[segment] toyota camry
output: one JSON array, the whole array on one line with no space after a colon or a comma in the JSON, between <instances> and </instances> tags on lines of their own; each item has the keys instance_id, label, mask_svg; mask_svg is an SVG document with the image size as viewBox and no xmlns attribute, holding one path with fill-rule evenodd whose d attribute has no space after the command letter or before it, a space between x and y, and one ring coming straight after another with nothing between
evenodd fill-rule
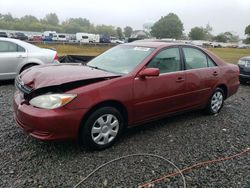
<instances>
[{"instance_id":1,"label":"toyota camry","mask_svg":"<svg viewBox=\"0 0 250 188\"><path fill-rule=\"evenodd\" d=\"M211 114L219 113L223 106L224 100L236 93L239 86L239 70L238 66L226 63L206 49L190 45L174 43L156 42L149 42L145 41L119 45L114 47L93 59L85 65L79 64L60 64L36 66L26 70L16 77L15 84L17 89L14 96L14 117L18 125L31 136L44 141L71 139L78 139L88 147L92 149L101 149L109 147L117 141L124 129L150 121L178 113L196 109L202 109Z\"/></svg>"}]
</instances>

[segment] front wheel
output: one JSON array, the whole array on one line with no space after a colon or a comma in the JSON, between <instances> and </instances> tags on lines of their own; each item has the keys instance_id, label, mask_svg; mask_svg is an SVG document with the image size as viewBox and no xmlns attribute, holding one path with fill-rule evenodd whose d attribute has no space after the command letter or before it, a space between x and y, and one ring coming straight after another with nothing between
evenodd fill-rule
<instances>
[{"instance_id":1,"label":"front wheel","mask_svg":"<svg viewBox=\"0 0 250 188\"><path fill-rule=\"evenodd\" d=\"M124 125L124 119L120 112L115 108L111 107L102 107L93 112L87 119L85 123L81 126L83 126L81 130L81 140L86 147L90 149L104 149L114 144L119 137L123 129Z\"/></svg>"},{"instance_id":2,"label":"front wheel","mask_svg":"<svg viewBox=\"0 0 250 188\"><path fill-rule=\"evenodd\" d=\"M220 88L216 88L214 92L210 98L208 105L206 109L207 113L212 115L215 114L219 113L223 106L224 100L224 93L222 89Z\"/></svg>"}]
</instances>

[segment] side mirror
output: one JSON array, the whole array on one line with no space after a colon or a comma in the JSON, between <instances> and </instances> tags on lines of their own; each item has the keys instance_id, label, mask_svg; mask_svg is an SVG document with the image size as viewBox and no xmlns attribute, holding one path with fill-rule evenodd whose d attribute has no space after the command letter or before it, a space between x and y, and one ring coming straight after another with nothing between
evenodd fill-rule
<instances>
[{"instance_id":1,"label":"side mirror","mask_svg":"<svg viewBox=\"0 0 250 188\"><path fill-rule=\"evenodd\" d=\"M140 73L139 71L139 77L143 78L148 77L154 77L159 76L160 72L158 68L147 68L143 69Z\"/></svg>"}]
</instances>

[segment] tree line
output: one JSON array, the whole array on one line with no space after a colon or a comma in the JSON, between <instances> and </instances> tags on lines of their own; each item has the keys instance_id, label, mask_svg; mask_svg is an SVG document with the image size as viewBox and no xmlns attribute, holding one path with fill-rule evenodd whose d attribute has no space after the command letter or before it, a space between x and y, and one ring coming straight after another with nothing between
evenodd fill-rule
<instances>
[{"instance_id":1,"label":"tree line","mask_svg":"<svg viewBox=\"0 0 250 188\"><path fill-rule=\"evenodd\" d=\"M106 34L111 36L115 36L119 38L126 37L130 37L133 31L132 27L127 26L123 29L119 27L115 27L111 25L95 25L85 18L70 18L60 23L58 17L55 13L51 13L47 14L43 19L39 19L34 16L30 15L26 15L20 18L13 17L10 13L6 14L0 14L0 29L10 30L33 31L41 32L46 31L56 31L60 33L73 33L82 32L100 34Z\"/></svg>"},{"instance_id":2,"label":"tree line","mask_svg":"<svg viewBox=\"0 0 250 188\"><path fill-rule=\"evenodd\" d=\"M133 31L133 27L127 26L123 29L120 27L115 27L111 25L95 25L85 18L70 18L60 23L58 17L55 13L51 13L47 14L43 19L39 19L34 16L30 15L26 15L20 18L15 18L9 13L7 14L0 14L0 29L35 31L41 32L42 31L51 30L63 33L72 33L83 32L101 34L106 34L111 36L115 36L119 38L130 37ZM212 32L213 28L208 24L204 27L195 27L187 34L184 33L184 27L182 22L178 16L173 13L169 13L169 14L160 18L152 27L150 33L152 37L161 38L187 39L196 40L206 40L220 42L238 42L240 37L228 31L217 35L213 35ZM250 24L245 29L245 34L248 36L244 42L250 44Z\"/></svg>"},{"instance_id":3,"label":"tree line","mask_svg":"<svg viewBox=\"0 0 250 188\"><path fill-rule=\"evenodd\" d=\"M166 16L160 18L153 26L151 32L152 35L158 38L166 38L183 39L200 40L204 40L220 42L237 42L240 40L238 35L236 35L229 31L221 33L217 35L213 35L212 32L213 28L208 24L204 27L193 27L187 36L183 31L184 31L183 23L182 22L176 14L172 13L171 13ZM247 35L247 39L243 42L250 44L250 25L248 25L245 30L245 34Z\"/></svg>"}]
</instances>

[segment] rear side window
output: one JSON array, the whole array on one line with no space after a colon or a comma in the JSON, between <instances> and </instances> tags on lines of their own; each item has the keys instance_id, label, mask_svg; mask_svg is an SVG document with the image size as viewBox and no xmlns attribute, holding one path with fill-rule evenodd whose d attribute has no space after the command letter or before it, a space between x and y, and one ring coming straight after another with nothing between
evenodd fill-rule
<instances>
[{"instance_id":1,"label":"rear side window","mask_svg":"<svg viewBox=\"0 0 250 188\"><path fill-rule=\"evenodd\" d=\"M185 47L183 48L184 58L185 56L186 69L193 69L204 68L208 67L207 56L199 50L194 48L189 48Z\"/></svg>"},{"instance_id":2,"label":"rear side window","mask_svg":"<svg viewBox=\"0 0 250 188\"><path fill-rule=\"evenodd\" d=\"M181 64L180 57L179 48L169 48L160 52L148 63L147 67L150 68L159 68L161 74L162 73L167 73L179 71L181 70Z\"/></svg>"},{"instance_id":3,"label":"rear side window","mask_svg":"<svg viewBox=\"0 0 250 188\"><path fill-rule=\"evenodd\" d=\"M22 47L18 45L17 44L18 52L25 52L25 49Z\"/></svg>"},{"instance_id":4,"label":"rear side window","mask_svg":"<svg viewBox=\"0 0 250 188\"><path fill-rule=\"evenodd\" d=\"M3 52L1 53L6 52L25 52L25 49L22 47L18 45L11 42L5 41L0 41L0 53Z\"/></svg>"},{"instance_id":5,"label":"rear side window","mask_svg":"<svg viewBox=\"0 0 250 188\"><path fill-rule=\"evenodd\" d=\"M207 58L208 62L208 66L211 67L215 67L216 65L208 56Z\"/></svg>"}]
</instances>

